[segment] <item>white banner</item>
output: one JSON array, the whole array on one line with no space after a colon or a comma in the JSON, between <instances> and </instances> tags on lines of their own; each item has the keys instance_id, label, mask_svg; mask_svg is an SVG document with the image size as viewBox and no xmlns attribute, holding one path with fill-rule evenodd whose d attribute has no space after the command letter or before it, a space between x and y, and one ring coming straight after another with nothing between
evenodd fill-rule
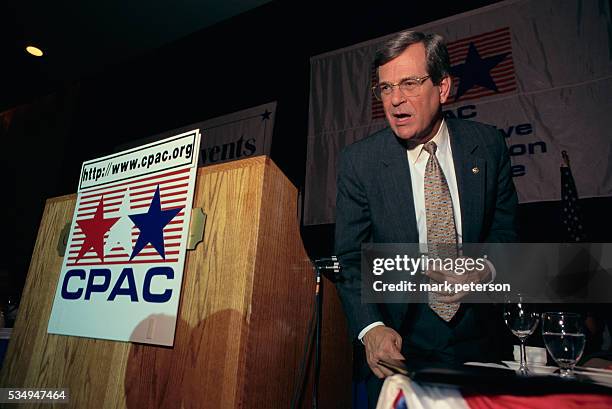
<instances>
[{"instance_id":1,"label":"white banner","mask_svg":"<svg viewBox=\"0 0 612 409\"><path fill-rule=\"evenodd\" d=\"M49 333L165 345L173 345L193 198L200 136L199 130L195 129L163 140L83 163L76 205L48 328Z\"/></svg>"},{"instance_id":2,"label":"white banner","mask_svg":"<svg viewBox=\"0 0 612 409\"><path fill-rule=\"evenodd\" d=\"M263 155L270 155L276 107L276 102L273 102L219 117L196 124L206 136L201 147L199 165L203 166L242 159L249 157Z\"/></svg>"},{"instance_id":3,"label":"white banner","mask_svg":"<svg viewBox=\"0 0 612 409\"><path fill-rule=\"evenodd\" d=\"M580 197L612 196L612 139L609 134L612 126L612 47L609 2L581 2L574 0L511 0L414 28L420 31L438 33L444 36L448 44L454 83L452 94L444 108L445 116L479 121L497 126L506 135L512 161L514 180L521 202L560 200L559 166L563 149L569 153ZM337 155L343 147L386 126L381 105L370 94L375 75L371 67L376 49L391 36L387 36L312 58L305 205L305 224L332 223L335 219L335 184Z\"/></svg>"},{"instance_id":4,"label":"white banner","mask_svg":"<svg viewBox=\"0 0 612 409\"><path fill-rule=\"evenodd\" d=\"M270 156L276 108L276 101L250 108L164 132L149 138L142 139L120 147L122 149L165 138L192 129L199 128L201 133L207 136L201 144L198 166L205 166L238 160L250 157L265 155Z\"/></svg>"}]
</instances>

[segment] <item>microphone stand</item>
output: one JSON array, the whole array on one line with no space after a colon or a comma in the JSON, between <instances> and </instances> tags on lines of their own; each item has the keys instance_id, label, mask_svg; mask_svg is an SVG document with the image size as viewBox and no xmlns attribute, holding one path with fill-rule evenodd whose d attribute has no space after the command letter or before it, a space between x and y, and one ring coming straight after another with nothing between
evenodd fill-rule
<instances>
[{"instance_id":1,"label":"microphone stand","mask_svg":"<svg viewBox=\"0 0 612 409\"><path fill-rule=\"evenodd\" d=\"M315 293L315 356L314 369L313 392L313 409L318 409L318 390L320 374L321 340L322 327L323 293L323 281L320 276L324 275L333 282L337 282L337 275L340 271L340 265L336 256L330 256L332 257L320 258L314 260L316 282Z\"/></svg>"}]
</instances>

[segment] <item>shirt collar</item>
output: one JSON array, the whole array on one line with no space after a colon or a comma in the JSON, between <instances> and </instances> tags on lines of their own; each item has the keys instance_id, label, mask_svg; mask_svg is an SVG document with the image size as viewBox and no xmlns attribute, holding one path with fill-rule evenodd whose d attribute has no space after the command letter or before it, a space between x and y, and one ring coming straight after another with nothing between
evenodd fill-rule
<instances>
[{"instance_id":1,"label":"shirt collar","mask_svg":"<svg viewBox=\"0 0 612 409\"><path fill-rule=\"evenodd\" d=\"M445 120L443 119L440 126L438 131L432 139L437 145L437 151L438 155L442 154L447 152L449 143L449 138L448 129ZM414 164L418 161L420 156L423 151L424 144L420 144L411 149L407 150L408 157L412 164Z\"/></svg>"}]
</instances>

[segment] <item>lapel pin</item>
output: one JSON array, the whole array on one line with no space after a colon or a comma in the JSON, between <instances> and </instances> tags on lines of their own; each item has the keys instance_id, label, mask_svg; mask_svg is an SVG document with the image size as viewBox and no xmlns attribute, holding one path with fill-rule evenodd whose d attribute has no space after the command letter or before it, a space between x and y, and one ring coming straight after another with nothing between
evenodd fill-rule
<instances>
[{"instance_id":1,"label":"lapel pin","mask_svg":"<svg viewBox=\"0 0 612 409\"><path fill-rule=\"evenodd\" d=\"M478 174L480 170L478 167L473 167L472 169L472 173L474 174Z\"/></svg>"}]
</instances>

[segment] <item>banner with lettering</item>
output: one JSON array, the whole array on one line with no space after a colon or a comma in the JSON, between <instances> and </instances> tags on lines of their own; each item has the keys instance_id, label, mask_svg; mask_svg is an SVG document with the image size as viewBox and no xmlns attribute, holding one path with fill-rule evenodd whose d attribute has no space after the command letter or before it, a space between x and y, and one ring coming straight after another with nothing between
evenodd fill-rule
<instances>
[{"instance_id":1,"label":"banner with lettering","mask_svg":"<svg viewBox=\"0 0 612 409\"><path fill-rule=\"evenodd\" d=\"M123 149L162 139L172 135L192 129L199 128L202 134L206 135L200 147L199 166L205 166L238 160L253 156L270 155L277 102L271 102L207 120L187 125L155 135L155 136L134 141L119 148Z\"/></svg>"},{"instance_id":2,"label":"banner with lettering","mask_svg":"<svg viewBox=\"0 0 612 409\"><path fill-rule=\"evenodd\" d=\"M447 40L452 68L453 91L444 108L445 117L459 118L493 124L504 134L510 151L514 180L521 203L562 199L559 172L562 151L568 151L580 198L612 195L612 141L610 137L612 104L612 27L608 2L582 2L574 0L509 0L411 29L441 34ZM331 223L335 220L336 164L338 154L343 147L386 126L382 105L372 96L371 89L376 77L371 65L377 48L392 36L387 36L311 58L311 74L305 202L305 225Z\"/></svg>"},{"instance_id":3,"label":"banner with lettering","mask_svg":"<svg viewBox=\"0 0 612 409\"><path fill-rule=\"evenodd\" d=\"M48 333L172 346L174 338L195 183L200 133L197 128L162 140L83 163L75 209L48 327Z\"/></svg>"}]
</instances>

